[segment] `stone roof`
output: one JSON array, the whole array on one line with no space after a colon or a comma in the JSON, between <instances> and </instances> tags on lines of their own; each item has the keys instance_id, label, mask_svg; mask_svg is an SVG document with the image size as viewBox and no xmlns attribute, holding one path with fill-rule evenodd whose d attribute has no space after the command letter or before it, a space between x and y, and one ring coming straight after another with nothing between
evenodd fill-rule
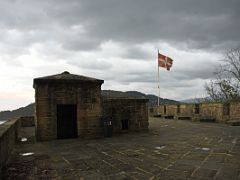
<instances>
[{"instance_id":1,"label":"stone roof","mask_svg":"<svg viewBox=\"0 0 240 180\"><path fill-rule=\"evenodd\" d=\"M49 76L42 77L36 78L34 80L34 84L38 83L51 82L92 82L101 84L105 81L98 79L97 79L90 77L80 75L70 74L69 72L65 71L63 73Z\"/></svg>"}]
</instances>

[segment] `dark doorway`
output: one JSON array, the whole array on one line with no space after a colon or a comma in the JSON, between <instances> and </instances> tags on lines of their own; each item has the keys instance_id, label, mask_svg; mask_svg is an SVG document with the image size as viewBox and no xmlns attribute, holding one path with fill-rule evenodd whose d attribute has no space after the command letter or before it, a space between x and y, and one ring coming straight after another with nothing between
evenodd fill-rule
<instances>
[{"instance_id":1,"label":"dark doorway","mask_svg":"<svg viewBox=\"0 0 240 180\"><path fill-rule=\"evenodd\" d=\"M122 119L122 130L128 130L129 128L129 120L128 119L124 119L123 121Z\"/></svg>"},{"instance_id":2,"label":"dark doorway","mask_svg":"<svg viewBox=\"0 0 240 180\"><path fill-rule=\"evenodd\" d=\"M58 139L71 138L76 138L77 136L77 105L75 104L60 104L62 105L57 105L57 135Z\"/></svg>"},{"instance_id":3,"label":"dark doorway","mask_svg":"<svg viewBox=\"0 0 240 180\"><path fill-rule=\"evenodd\" d=\"M166 109L166 105L164 105L164 114L166 114L167 110Z\"/></svg>"},{"instance_id":4,"label":"dark doorway","mask_svg":"<svg viewBox=\"0 0 240 180\"><path fill-rule=\"evenodd\" d=\"M180 114L180 105L177 105L177 114Z\"/></svg>"},{"instance_id":5,"label":"dark doorway","mask_svg":"<svg viewBox=\"0 0 240 180\"><path fill-rule=\"evenodd\" d=\"M200 112L200 105L199 104L195 104L195 114L199 114Z\"/></svg>"}]
</instances>

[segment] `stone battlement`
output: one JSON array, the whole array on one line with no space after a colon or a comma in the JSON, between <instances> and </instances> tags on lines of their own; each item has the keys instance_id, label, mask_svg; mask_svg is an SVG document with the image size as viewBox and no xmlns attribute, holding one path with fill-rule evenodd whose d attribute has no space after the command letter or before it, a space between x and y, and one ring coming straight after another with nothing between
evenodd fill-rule
<instances>
[{"instance_id":1,"label":"stone battlement","mask_svg":"<svg viewBox=\"0 0 240 180\"><path fill-rule=\"evenodd\" d=\"M227 123L232 120L239 120L240 122L240 102L230 102L228 103L207 103L185 104L181 104L161 105L158 107L154 107L149 109L149 115L152 116L167 118L170 118L178 120L182 120L187 119L185 120L199 121L212 122Z\"/></svg>"}]
</instances>

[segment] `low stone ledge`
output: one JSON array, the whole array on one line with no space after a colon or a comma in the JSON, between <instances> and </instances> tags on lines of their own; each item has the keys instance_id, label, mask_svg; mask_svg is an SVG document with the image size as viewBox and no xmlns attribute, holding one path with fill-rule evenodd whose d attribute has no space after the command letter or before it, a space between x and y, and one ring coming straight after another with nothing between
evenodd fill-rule
<instances>
[{"instance_id":1,"label":"low stone ledge","mask_svg":"<svg viewBox=\"0 0 240 180\"><path fill-rule=\"evenodd\" d=\"M9 120L4 123L0 125L0 175L1 173L3 168L7 162L8 159L14 147L16 141L17 141L19 129L20 129L20 121L18 117L17 119L15 119Z\"/></svg>"}]
</instances>

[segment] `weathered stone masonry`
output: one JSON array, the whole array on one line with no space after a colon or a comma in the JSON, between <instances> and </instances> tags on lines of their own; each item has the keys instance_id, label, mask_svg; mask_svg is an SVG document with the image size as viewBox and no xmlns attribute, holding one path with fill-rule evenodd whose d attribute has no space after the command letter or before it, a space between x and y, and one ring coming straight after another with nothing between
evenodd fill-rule
<instances>
[{"instance_id":1,"label":"weathered stone masonry","mask_svg":"<svg viewBox=\"0 0 240 180\"><path fill-rule=\"evenodd\" d=\"M138 131L147 131L149 123L148 122L148 107L147 105L148 99L143 99L123 98L117 98L119 99L113 98L104 98L103 101L103 117L110 117L112 118L113 130L115 132L122 132L123 130Z\"/></svg>"},{"instance_id":2,"label":"weathered stone masonry","mask_svg":"<svg viewBox=\"0 0 240 180\"><path fill-rule=\"evenodd\" d=\"M167 105L167 104L156 107L150 108L150 116L160 116L166 118L171 117L178 120L185 119L196 121L213 121L223 123L227 123L233 120L235 120L240 121L240 102L233 102L223 103L213 102L211 103L187 104L175 104Z\"/></svg>"},{"instance_id":3,"label":"weathered stone masonry","mask_svg":"<svg viewBox=\"0 0 240 180\"><path fill-rule=\"evenodd\" d=\"M119 132L123 130L135 131L136 130L148 130L148 108L146 99L106 99L102 100L101 91L101 86L104 81L102 80L71 74L67 72L60 74L34 79L35 97L35 114L36 134L37 140L51 140L61 138L84 137L96 137L103 136L104 127L103 126L104 117L109 116L111 117L113 124L113 128L114 132Z\"/></svg>"},{"instance_id":4,"label":"weathered stone masonry","mask_svg":"<svg viewBox=\"0 0 240 180\"><path fill-rule=\"evenodd\" d=\"M20 117L22 118L17 118L9 120L0 125L0 178L1 180L1 175L2 169L6 164L7 163L12 151L14 148L16 142L18 141L21 127L27 127L32 126L34 125L33 118L34 117Z\"/></svg>"},{"instance_id":5,"label":"weathered stone masonry","mask_svg":"<svg viewBox=\"0 0 240 180\"><path fill-rule=\"evenodd\" d=\"M36 125L36 135L38 140L46 140L57 139L57 105L76 105L77 110L77 135L80 136L99 134L101 130L101 126L100 121L102 113L101 100L101 86L104 81L96 79L83 76L74 75L67 72L56 75L40 78L34 79L35 97L36 115L35 113Z\"/></svg>"}]
</instances>

